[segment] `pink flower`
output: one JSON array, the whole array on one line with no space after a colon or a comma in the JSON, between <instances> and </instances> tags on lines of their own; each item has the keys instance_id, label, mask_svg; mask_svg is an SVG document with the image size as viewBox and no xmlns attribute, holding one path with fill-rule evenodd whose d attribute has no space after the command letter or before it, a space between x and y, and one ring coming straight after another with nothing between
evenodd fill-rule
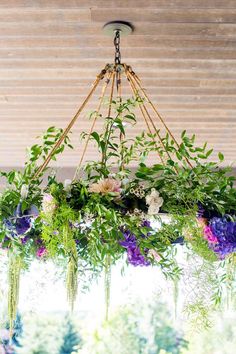
<instances>
[{"instance_id":1,"label":"pink flower","mask_svg":"<svg viewBox=\"0 0 236 354\"><path fill-rule=\"evenodd\" d=\"M209 242L213 243L217 243L218 241L217 237L214 235L212 231L210 226L205 226L203 232L204 230L204 238Z\"/></svg>"},{"instance_id":2,"label":"pink flower","mask_svg":"<svg viewBox=\"0 0 236 354\"><path fill-rule=\"evenodd\" d=\"M36 256L39 258L45 257L47 253L47 249L43 246L39 248L36 253Z\"/></svg>"},{"instance_id":3,"label":"pink flower","mask_svg":"<svg viewBox=\"0 0 236 354\"><path fill-rule=\"evenodd\" d=\"M91 184L91 185L89 188L89 192L92 193L99 193L103 194L114 193L120 193L121 191L121 182L115 179L111 178L107 178L101 180L96 183Z\"/></svg>"}]
</instances>

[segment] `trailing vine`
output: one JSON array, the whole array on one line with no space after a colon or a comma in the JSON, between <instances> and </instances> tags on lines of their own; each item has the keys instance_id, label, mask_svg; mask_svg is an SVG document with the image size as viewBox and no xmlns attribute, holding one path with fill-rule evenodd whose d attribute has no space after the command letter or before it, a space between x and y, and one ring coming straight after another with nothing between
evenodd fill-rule
<instances>
[{"instance_id":1,"label":"trailing vine","mask_svg":"<svg viewBox=\"0 0 236 354\"><path fill-rule=\"evenodd\" d=\"M177 282L183 274L183 270L176 260L176 244L183 245L189 253L201 259L204 265L198 265L191 277L200 281L195 283L196 289L202 288L201 295L187 305L194 313L198 310L207 319L204 303L204 293L210 302L209 307L219 304L224 296L221 282L226 283L232 294L235 280L231 260L236 251L236 190L234 186L234 177L229 175L229 169L218 165L225 159L220 152L218 162L208 162L213 149L208 149L206 144L197 147L194 136L188 137L186 131L182 132L180 144L176 144L169 132L160 140L160 131L143 133L131 139L127 137L126 125L136 125L135 108L139 108L143 103L143 97L137 97L121 101L113 99L111 103L113 113L106 116L98 115L104 122L104 128L102 132L93 131L89 134L83 133L82 137L95 145L100 155L99 161L87 161L83 168L78 171L78 179L61 183L55 176L49 175L46 185L42 187L42 176L45 170L39 173L41 164L46 161L48 153L62 135L62 130L50 127L42 137L42 143L34 145L28 152L28 159L23 172L19 171L2 172L1 176L7 178L8 186L0 197L0 246L9 251L9 317L12 328L17 309L20 271L23 264L35 259L68 259L66 281L68 299L72 309L76 299L79 275L86 271L98 275L104 268L105 277L106 316L108 314L111 277L110 269L118 260L125 257L128 264L135 266L157 266L167 278L174 282L177 296ZM72 148L67 135L62 145L53 152L52 158L63 152L66 146ZM161 160L150 167L148 163L148 156L153 153L157 153ZM134 173L131 167L132 163L137 166ZM226 273L221 274L221 269L227 269ZM209 288L213 291L209 300ZM208 276L203 271L209 269ZM201 282L204 273L204 284Z\"/></svg>"}]
</instances>

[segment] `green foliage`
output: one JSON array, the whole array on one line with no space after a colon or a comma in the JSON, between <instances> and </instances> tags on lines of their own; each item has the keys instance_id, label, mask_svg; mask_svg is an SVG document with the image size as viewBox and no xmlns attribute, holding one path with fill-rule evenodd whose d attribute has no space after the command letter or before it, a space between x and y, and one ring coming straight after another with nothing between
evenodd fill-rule
<instances>
[{"instance_id":1,"label":"green foliage","mask_svg":"<svg viewBox=\"0 0 236 354\"><path fill-rule=\"evenodd\" d=\"M63 321L60 316L56 315L44 315L39 317L35 314L31 313L23 317L24 323L24 332L22 337L20 341L21 347L17 348L17 354L58 354L63 341L64 331Z\"/></svg>"},{"instance_id":2,"label":"green foliage","mask_svg":"<svg viewBox=\"0 0 236 354\"><path fill-rule=\"evenodd\" d=\"M159 266L165 276L175 281L181 277L182 270L176 261L176 250L175 243L184 239L191 251L213 264L217 259L207 242L203 237L203 228L196 219L199 206L203 207L209 214L221 216L228 214L235 220L236 200L235 178L229 175L229 168L219 168L218 163L206 161L213 152L206 145L196 146L195 135L189 137L184 130L179 145L168 132L163 138L160 131L146 134L144 132L135 138L129 139L126 133L126 124L136 125L136 117L132 110L144 102L141 97L133 99L112 101L112 114L103 117L104 127L102 133L94 131L90 134L83 133L82 137L95 144L100 155L99 161L91 161L86 163L79 178L67 188L54 177L49 176L46 187L41 186L44 171L34 178L36 172L62 135L62 130L51 126L44 134L41 143L33 145L28 152L28 158L23 172L13 171L0 174L8 180L9 186L0 197L0 242L4 248L14 249L26 264L35 256L56 259L68 258L67 281L68 297L72 307L76 295L78 273L88 269L98 275L103 268L107 268L107 259L110 266L127 254L127 247L122 244L125 240L124 232L129 233L133 243L132 250L150 264ZM39 217L29 216L31 225L24 233L17 233L17 223L27 222L28 212L33 205L41 211ZM154 214L150 212L147 198L153 190L159 195ZM66 146L72 148L68 136L54 152L52 158L56 159L57 155L63 152ZM150 153L156 153L160 160L152 166L148 166L147 159ZM16 312L16 298L10 297L10 314L11 320ZM164 222L158 214L159 208L161 212L172 216L168 222ZM158 224L158 228L143 226L146 219ZM213 302L218 303L221 293L219 285ZM138 167L133 176L130 167L134 162ZM224 158L221 152L218 156L220 163ZM21 193L25 186L28 188L28 193ZM17 209L21 209L21 215L16 215ZM131 262L128 253L127 262ZM156 258L151 256L154 251Z\"/></svg>"},{"instance_id":3,"label":"green foliage","mask_svg":"<svg viewBox=\"0 0 236 354\"><path fill-rule=\"evenodd\" d=\"M82 340L77 331L72 321L69 317L67 317L66 322L64 326L65 327L64 332L63 341L59 350L58 354L70 354L75 353L75 350L82 344Z\"/></svg>"},{"instance_id":4,"label":"green foliage","mask_svg":"<svg viewBox=\"0 0 236 354\"><path fill-rule=\"evenodd\" d=\"M150 352L150 354L159 353L163 350L169 353L174 354L181 354L183 349L188 347L188 343L184 337L174 328L172 323L170 314L166 308L167 307L163 304L153 302L149 310L151 314L150 326L153 332L153 336L154 348Z\"/></svg>"},{"instance_id":5,"label":"green foliage","mask_svg":"<svg viewBox=\"0 0 236 354\"><path fill-rule=\"evenodd\" d=\"M180 354L184 348L187 348L187 343L182 334L175 329L171 321L171 317L164 304L160 303L153 299L155 301L151 301L152 305L144 304L137 300L137 304L131 305L127 305L120 307L114 315L98 329L94 333L92 342L89 347L89 343L85 344L86 352L90 352L96 354L107 354L111 353L116 354L139 354L137 353L155 354L160 353L164 350L169 353L176 354Z\"/></svg>"}]
</instances>

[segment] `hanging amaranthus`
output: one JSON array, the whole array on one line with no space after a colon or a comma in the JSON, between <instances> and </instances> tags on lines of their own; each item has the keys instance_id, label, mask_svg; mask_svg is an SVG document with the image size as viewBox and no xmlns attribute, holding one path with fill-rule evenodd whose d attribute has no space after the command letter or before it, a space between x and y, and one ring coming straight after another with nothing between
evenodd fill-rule
<instances>
[{"instance_id":1,"label":"hanging amaranthus","mask_svg":"<svg viewBox=\"0 0 236 354\"><path fill-rule=\"evenodd\" d=\"M77 251L75 246L71 251L68 262L67 269L67 276L66 280L67 292L67 297L72 310L73 310L75 301L77 296L78 288L78 256Z\"/></svg>"},{"instance_id":2,"label":"hanging amaranthus","mask_svg":"<svg viewBox=\"0 0 236 354\"><path fill-rule=\"evenodd\" d=\"M12 333L14 325L14 321L16 317L19 298L19 292L20 274L22 267L22 260L20 256L16 254L12 253L11 252L9 258L8 279L8 310L10 333L12 336Z\"/></svg>"},{"instance_id":3,"label":"hanging amaranthus","mask_svg":"<svg viewBox=\"0 0 236 354\"><path fill-rule=\"evenodd\" d=\"M111 278L111 259L110 255L107 255L106 259L105 268L105 304L105 319L108 320L109 310L110 300L110 296Z\"/></svg>"}]
</instances>

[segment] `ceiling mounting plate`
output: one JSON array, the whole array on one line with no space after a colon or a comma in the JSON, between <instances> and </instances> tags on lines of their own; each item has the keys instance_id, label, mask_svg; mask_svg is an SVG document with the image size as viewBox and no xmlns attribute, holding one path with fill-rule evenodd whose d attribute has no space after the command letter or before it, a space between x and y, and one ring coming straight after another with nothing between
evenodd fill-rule
<instances>
[{"instance_id":1,"label":"ceiling mounting plate","mask_svg":"<svg viewBox=\"0 0 236 354\"><path fill-rule=\"evenodd\" d=\"M106 23L103 27L103 31L106 35L113 36L114 36L114 31L115 33L118 29L119 30L121 35L124 36L126 36L132 33L133 31L133 27L129 22L121 21L113 21Z\"/></svg>"}]
</instances>

